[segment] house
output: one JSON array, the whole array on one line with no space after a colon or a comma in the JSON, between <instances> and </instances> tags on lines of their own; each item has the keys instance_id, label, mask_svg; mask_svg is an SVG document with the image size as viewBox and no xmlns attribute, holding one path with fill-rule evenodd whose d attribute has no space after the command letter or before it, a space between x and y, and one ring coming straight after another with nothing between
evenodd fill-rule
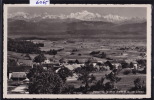
<instances>
[{"instance_id":1,"label":"house","mask_svg":"<svg viewBox=\"0 0 154 100\"><path fill-rule=\"evenodd\" d=\"M101 66L100 66L96 64L94 67L96 69L98 70L96 71L99 71Z\"/></svg>"},{"instance_id":2,"label":"house","mask_svg":"<svg viewBox=\"0 0 154 100\"><path fill-rule=\"evenodd\" d=\"M96 66L98 64L96 63L92 63L93 66Z\"/></svg>"},{"instance_id":3,"label":"house","mask_svg":"<svg viewBox=\"0 0 154 100\"><path fill-rule=\"evenodd\" d=\"M12 73L9 73L8 79L11 79Z\"/></svg>"},{"instance_id":4,"label":"house","mask_svg":"<svg viewBox=\"0 0 154 100\"><path fill-rule=\"evenodd\" d=\"M103 69L107 71L111 69L110 68L109 66L104 66L106 65L103 66L99 69Z\"/></svg>"},{"instance_id":5,"label":"house","mask_svg":"<svg viewBox=\"0 0 154 100\"><path fill-rule=\"evenodd\" d=\"M66 81L77 81L78 77L78 75L74 73L73 72L73 76L71 76L67 77Z\"/></svg>"},{"instance_id":6,"label":"house","mask_svg":"<svg viewBox=\"0 0 154 100\"><path fill-rule=\"evenodd\" d=\"M57 73L61 68L61 67L65 67L72 71L77 68L82 66L83 65L85 64L71 64L73 65L67 64L63 64L58 68L56 70Z\"/></svg>"},{"instance_id":7,"label":"house","mask_svg":"<svg viewBox=\"0 0 154 100\"><path fill-rule=\"evenodd\" d=\"M44 70L47 70L47 67L43 67Z\"/></svg>"},{"instance_id":8,"label":"house","mask_svg":"<svg viewBox=\"0 0 154 100\"><path fill-rule=\"evenodd\" d=\"M100 65L96 65L95 68L96 68L100 71L102 71L106 70L106 71L110 70L110 67L108 65L102 64L103 65L98 66Z\"/></svg>"},{"instance_id":9,"label":"house","mask_svg":"<svg viewBox=\"0 0 154 100\"><path fill-rule=\"evenodd\" d=\"M112 63L113 66L114 64L114 69L119 69L119 66L122 64L118 63Z\"/></svg>"},{"instance_id":10,"label":"house","mask_svg":"<svg viewBox=\"0 0 154 100\"><path fill-rule=\"evenodd\" d=\"M137 63L133 63L134 67L133 69L137 70L138 68L138 64Z\"/></svg>"},{"instance_id":11,"label":"house","mask_svg":"<svg viewBox=\"0 0 154 100\"><path fill-rule=\"evenodd\" d=\"M54 68L52 69L57 70L59 67L60 69L60 64L58 63L47 63L49 64L45 63L47 64L42 64L42 65L45 69Z\"/></svg>"},{"instance_id":12,"label":"house","mask_svg":"<svg viewBox=\"0 0 154 100\"><path fill-rule=\"evenodd\" d=\"M12 72L11 79L14 80L22 80L26 79L26 72Z\"/></svg>"},{"instance_id":13,"label":"house","mask_svg":"<svg viewBox=\"0 0 154 100\"><path fill-rule=\"evenodd\" d=\"M33 63L32 60L19 59L17 62L17 64L18 66L23 65L32 66Z\"/></svg>"},{"instance_id":14,"label":"house","mask_svg":"<svg viewBox=\"0 0 154 100\"><path fill-rule=\"evenodd\" d=\"M73 70L77 68L82 66L83 65L85 64L71 64L73 65L68 64L67 65L63 65L70 70Z\"/></svg>"},{"instance_id":15,"label":"house","mask_svg":"<svg viewBox=\"0 0 154 100\"><path fill-rule=\"evenodd\" d=\"M92 57L93 58L89 58L87 62L93 63L97 63L97 59L96 59Z\"/></svg>"},{"instance_id":16,"label":"house","mask_svg":"<svg viewBox=\"0 0 154 100\"><path fill-rule=\"evenodd\" d=\"M133 66L131 69L139 70L138 69L139 67L137 62L135 61L130 62L134 65Z\"/></svg>"},{"instance_id":17,"label":"house","mask_svg":"<svg viewBox=\"0 0 154 100\"><path fill-rule=\"evenodd\" d=\"M41 63L43 64L50 64L52 62L48 59L44 60L45 61Z\"/></svg>"}]
</instances>

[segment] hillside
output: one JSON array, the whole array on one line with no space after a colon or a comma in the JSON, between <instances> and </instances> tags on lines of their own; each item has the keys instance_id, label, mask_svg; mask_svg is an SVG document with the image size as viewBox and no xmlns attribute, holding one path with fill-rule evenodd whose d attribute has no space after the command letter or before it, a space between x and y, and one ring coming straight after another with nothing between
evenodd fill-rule
<instances>
[{"instance_id":1,"label":"hillside","mask_svg":"<svg viewBox=\"0 0 154 100\"><path fill-rule=\"evenodd\" d=\"M59 38L63 39L68 38L146 38L146 23L145 19L141 18L129 18L123 17L116 15L109 15L103 16L96 13L96 14L90 12L84 11L82 12L72 13L69 15L59 15L61 16L55 15L44 14L40 15L30 15L26 13L20 12L13 14L8 16L8 31L9 37L28 37L47 38Z\"/></svg>"},{"instance_id":2,"label":"hillside","mask_svg":"<svg viewBox=\"0 0 154 100\"><path fill-rule=\"evenodd\" d=\"M70 37L79 38L89 38L93 37L106 38L106 37L111 38L113 37L118 38L122 38L120 37L127 38L146 38L146 23L140 23L126 24L118 25L113 23L107 22L86 21L72 22L42 22L44 21L36 22L27 22L23 20L17 20L9 22L8 23L8 33L10 37L29 37L33 36L38 37L44 37L44 38L48 37L53 37L66 38Z\"/></svg>"}]
</instances>

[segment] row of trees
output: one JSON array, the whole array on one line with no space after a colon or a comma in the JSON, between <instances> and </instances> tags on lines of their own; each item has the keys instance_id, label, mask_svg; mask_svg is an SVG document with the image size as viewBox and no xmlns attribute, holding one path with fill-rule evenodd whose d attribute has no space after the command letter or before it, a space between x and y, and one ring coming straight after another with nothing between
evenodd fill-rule
<instances>
[{"instance_id":1,"label":"row of trees","mask_svg":"<svg viewBox=\"0 0 154 100\"><path fill-rule=\"evenodd\" d=\"M144 46L140 46L136 47L132 46L130 47L121 47L117 49L120 50L135 50L139 52L146 52L146 47Z\"/></svg>"},{"instance_id":2,"label":"row of trees","mask_svg":"<svg viewBox=\"0 0 154 100\"><path fill-rule=\"evenodd\" d=\"M72 74L74 73L67 68L63 66L57 73L52 70L54 69L51 68L47 69L43 69L43 67L41 66L35 66L31 69L27 75L30 81L29 85L29 89L28 89L30 94L60 94L81 92L85 94L91 91L116 91L121 90L116 87L116 83L120 81L122 79L120 78L119 78L116 72L118 71L113 69L111 73L106 75L99 80L96 80L96 78L92 73L94 70L93 66L89 63L86 63L85 65L73 71L78 74L78 80L82 82L83 86L82 84L79 88L74 88L74 86L71 86L67 85L66 81L67 77L74 75ZM145 83L143 80L142 82L140 78L138 78L134 80L134 87L133 87L128 91L144 91L145 93ZM106 83L105 80L108 80ZM92 83L94 84L91 84Z\"/></svg>"},{"instance_id":3,"label":"row of trees","mask_svg":"<svg viewBox=\"0 0 154 100\"><path fill-rule=\"evenodd\" d=\"M28 89L30 94L57 94L61 93L64 86L63 82L59 75L55 73L52 69L45 70L42 66L36 66L32 68L27 75L27 76L29 79L30 80L29 87Z\"/></svg>"},{"instance_id":4,"label":"row of trees","mask_svg":"<svg viewBox=\"0 0 154 100\"><path fill-rule=\"evenodd\" d=\"M33 43L34 42L29 41L21 40L10 39L9 37L8 42L8 51L12 51L20 53L40 53L41 51L38 45Z\"/></svg>"},{"instance_id":5,"label":"row of trees","mask_svg":"<svg viewBox=\"0 0 154 100\"><path fill-rule=\"evenodd\" d=\"M96 77L91 73L96 70L95 69L90 61L88 60L89 61L85 62L84 66L79 67L75 69L74 70L73 72L68 69L69 68L63 67L56 73L53 71L52 67L46 70L41 66L35 66L31 69L27 75L27 76L30 80L29 89L29 93L32 94L36 94L41 93L46 94L51 93L53 94L66 93L78 91L85 93L86 93L89 91L97 90L99 86L99 89L108 90L114 89L115 88L114 86L115 82L121 81L120 80L117 76L116 78L115 70L111 73L105 76L107 77L103 78L97 82L97 83L91 86L90 84L94 82L96 82ZM67 86L66 81L67 77L72 76L74 72L75 73L78 75L78 80L83 82L82 83L85 85L77 89L76 90L73 86L69 87ZM105 84L103 82L104 79L107 79L111 81Z\"/></svg>"},{"instance_id":6,"label":"row of trees","mask_svg":"<svg viewBox=\"0 0 154 100\"><path fill-rule=\"evenodd\" d=\"M47 59L42 52L41 54L40 54L34 58L33 62L37 62L38 63L45 62L43 61ZM134 64L132 62L128 63L124 61L120 62L120 65L118 66L121 66L121 69L128 68L133 68L134 66ZM110 70L113 70L115 66L109 61L104 62L106 63L97 63L98 66L101 66L106 65L110 67ZM146 64L146 60L138 59L140 60L137 60L138 65L145 67L144 71L146 71L146 66L145 68ZM74 63L79 64L80 63L77 59L75 60L70 60L66 63L73 64ZM58 61L61 63L65 63L66 62L63 58ZM89 63L91 63L91 60L89 60ZM132 71L135 73L136 73L136 71Z\"/></svg>"},{"instance_id":7,"label":"row of trees","mask_svg":"<svg viewBox=\"0 0 154 100\"><path fill-rule=\"evenodd\" d=\"M56 55L58 51L64 50L63 49L55 50L53 49L52 51L52 49L48 51L41 51L39 47L44 47L44 44L42 43L36 43L36 44L30 41L20 40L10 39L9 37L8 42L8 51L12 51L20 53L25 53L29 54L36 53L34 54L44 53L52 55Z\"/></svg>"},{"instance_id":8,"label":"row of trees","mask_svg":"<svg viewBox=\"0 0 154 100\"><path fill-rule=\"evenodd\" d=\"M106 58L107 56L105 52L95 51L93 51L89 54L95 57L102 58Z\"/></svg>"},{"instance_id":9,"label":"row of trees","mask_svg":"<svg viewBox=\"0 0 154 100\"><path fill-rule=\"evenodd\" d=\"M59 72L54 72L54 71L52 68L52 67L46 70L40 65L41 66L37 66L30 70L27 76L30 80L29 89L29 93L35 94L40 93L50 93L54 94L65 93L70 93L79 92L86 93L90 91L115 91L120 90L114 85L122 79L118 77L118 70L114 69L112 64L108 61L105 64L110 66L110 70L112 70L112 72L99 80L96 80L96 77L92 74L95 70L95 69L90 59L85 62L84 66L79 67L71 71L67 68L63 66L57 71ZM81 80L83 85L80 86L80 88L74 88L74 86L68 86L66 83L66 81L67 77L72 76L73 76L73 73L75 73L78 75L78 79L80 82ZM43 62L46 58L43 54L39 54L41 55L36 56L33 61L38 63ZM108 80L108 82L104 82L104 80ZM134 84L136 84L138 81L136 83L136 80ZM138 89L136 88L131 88L134 89ZM44 89L47 88L49 89ZM39 90L42 89L44 90ZM51 77L53 78L50 78ZM53 88L54 87L56 88Z\"/></svg>"}]
</instances>

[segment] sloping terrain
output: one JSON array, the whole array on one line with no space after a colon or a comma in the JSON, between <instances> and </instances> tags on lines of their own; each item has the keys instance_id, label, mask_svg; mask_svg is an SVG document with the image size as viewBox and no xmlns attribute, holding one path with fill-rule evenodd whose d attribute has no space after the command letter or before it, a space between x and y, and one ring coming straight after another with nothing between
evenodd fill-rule
<instances>
[{"instance_id":1,"label":"sloping terrain","mask_svg":"<svg viewBox=\"0 0 154 100\"><path fill-rule=\"evenodd\" d=\"M46 38L63 38L61 39L70 38L146 38L146 22L140 23L121 24L117 24L109 22L97 21L74 21L70 20L62 21L51 21L53 20L48 21L44 20L46 21L31 22L28 22L24 20L8 20L8 33L10 37L36 37L41 38L39 37Z\"/></svg>"}]
</instances>

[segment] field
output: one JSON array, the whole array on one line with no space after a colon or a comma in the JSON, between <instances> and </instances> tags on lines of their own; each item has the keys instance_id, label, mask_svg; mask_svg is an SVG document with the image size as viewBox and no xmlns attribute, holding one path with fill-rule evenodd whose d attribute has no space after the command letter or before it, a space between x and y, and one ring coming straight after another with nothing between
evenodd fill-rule
<instances>
[{"instance_id":1,"label":"field","mask_svg":"<svg viewBox=\"0 0 154 100\"><path fill-rule=\"evenodd\" d=\"M121 78L121 79L118 83L117 82L115 86L122 91L125 91L131 89L133 86L134 88L134 81L136 78L140 78L146 82L146 75L144 74L140 74L132 75L134 74L130 75L124 75L122 74L117 76ZM97 81L101 79L103 77L105 77L105 74L108 74L112 71L104 71L102 72L92 73L96 78ZM77 88L79 88L81 85L82 84L81 81L68 81L68 83L67 81L68 85L73 85ZM105 80L104 83L108 81L109 80Z\"/></svg>"},{"instance_id":2,"label":"field","mask_svg":"<svg viewBox=\"0 0 154 100\"><path fill-rule=\"evenodd\" d=\"M109 60L118 62L119 61L127 61L128 63L136 61L138 59L144 59L147 57L139 55L142 53L145 53L146 51L146 40L140 39L136 40L132 39L97 39L99 40L93 39L84 39L62 40L55 41L49 40L43 40L35 39L33 40L25 40L27 41L31 41L34 43L43 43L44 45L44 47L40 47L41 51L57 50L61 49L63 50L59 51L58 52L55 56L53 55L45 54L45 56L49 59L51 59L57 62L59 62L60 59L63 58L68 61L69 60L75 60L75 59L79 60L80 63L84 63L87 59L92 58L96 61L104 63L105 62ZM121 80L117 83L115 85L117 88L123 91L131 89L133 86L134 88L134 80L139 77L146 82L146 74L142 74L138 73L136 75L132 74L128 75L124 75L122 72L117 76L121 78ZM9 51L8 52L8 58L14 59L18 59L18 62L22 63L26 65L32 65L32 60L39 54L29 54L31 58L31 60L27 60L24 53L20 53ZM96 77L96 81L94 81L91 85L95 83L95 82L99 80L103 77L105 77L105 74L108 74L112 71L110 70L108 71L103 71L91 73ZM89 54L94 51L99 51L100 53L103 52L107 55L106 56L105 58L102 58L91 55ZM77 80L75 81L67 81L67 84L70 85L74 85L75 88L79 88L82 84L82 82ZM135 48L143 48L145 51L137 51L140 49L133 49ZM11 86L7 89L11 89L16 88ZM109 80L105 80L106 83ZM122 49L126 47L127 49Z\"/></svg>"},{"instance_id":3,"label":"field","mask_svg":"<svg viewBox=\"0 0 154 100\"><path fill-rule=\"evenodd\" d=\"M134 81L136 78L140 78L146 82L146 75L144 74L140 74L132 75L134 74L129 75L125 75L121 74L117 76L121 78L121 79L117 84L116 82L115 86L122 91L125 91L131 89L133 86L134 88ZM103 77L105 77L105 74L108 74L112 71L104 71L102 72L92 73L96 78L96 82L95 80L92 84L91 82L91 85L98 81L99 80ZM10 91L14 89L19 86L20 86L21 82L20 81L20 85L19 82L15 81L8 81L8 86L9 84L8 91ZM66 84L71 85L72 85L76 88L79 88L82 84L82 82L77 80L78 81L67 81ZM105 80L104 83L108 81L109 80Z\"/></svg>"},{"instance_id":4,"label":"field","mask_svg":"<svg viewBox=\"0 0 154 100\"><path fill-rule=\"evenodd\" d=\"M77 59L83 61L87 60L87 59L92 57L97 60L100 61L106 61L106 59L101 58L90 55L91 52L94 51L98 51L106 53L108 59L109 58L120 60L128 60L133 61L137 59L145 59L146 55L145 57L139 55L142 53L145 53L145 51L141 51L139 52L136 50L130 50L132 49L124 50L119 50L119 48L128 47L142 47L146 48L146 44L145 40L137 40L131 39L133 40L119 39L108 39L96 40L94 39L90 40L84 39L86 40L79 39L75 39L77 40L61 40L57 41L43 40L31 40L35 43L44 43L44 47L41 47L41 50L44 51L48 51L54 49L54 50L63 49L63 50L58 52L56 56L54 58L56 60L58 60L62 58L69 59ZM8 56L12 58L16 58L23 59L22 54L20 53L10 52L9 50L8 55ZM50 58L53 59L53 56L53 55L46 54L45 56L50 59ZM30 54L30 56L32 59L38 54ZM76 49L76 51L72 51ZM26 62L26 59L25 61L22 62Z\"/></svg>"}]
</instances>

